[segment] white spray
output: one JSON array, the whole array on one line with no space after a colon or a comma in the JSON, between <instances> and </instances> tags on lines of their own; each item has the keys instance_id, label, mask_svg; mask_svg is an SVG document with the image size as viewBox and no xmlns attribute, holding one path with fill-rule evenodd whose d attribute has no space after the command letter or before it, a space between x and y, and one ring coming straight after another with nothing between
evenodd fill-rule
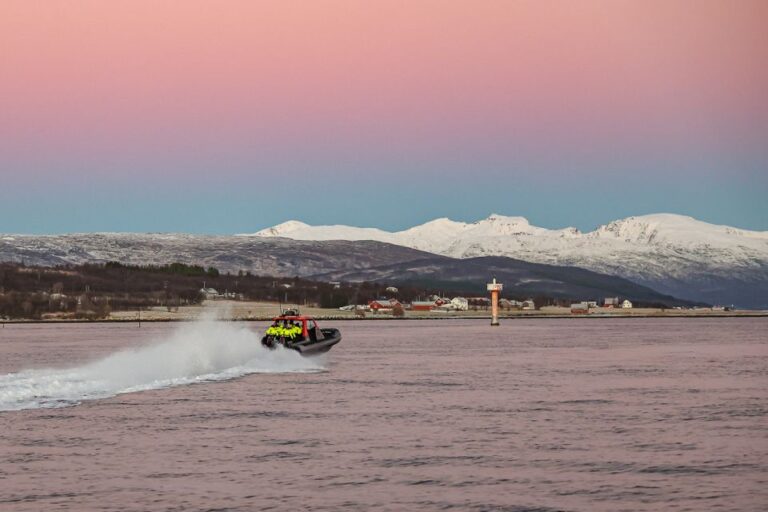
<instances>
[{"instance_id":1,"label":"white spray","mask_svg":"<svg viewBox=\"0 0 768 512\"><path fill-rule=\"evenodd\" d=\"M225 380L253 373L315 372L324 370L323 360L305 358L296 352L279 347L272 351L263 348L256 333L246 325L215 321L210 317L196 322L180 326L165 340L159 340L138 348L121 351L89 364L69 369L47 369L29 370L0 376L0 411L73 405L83 400L109 397L119 394L208 381Z\"/></svg>"}]
</instances>

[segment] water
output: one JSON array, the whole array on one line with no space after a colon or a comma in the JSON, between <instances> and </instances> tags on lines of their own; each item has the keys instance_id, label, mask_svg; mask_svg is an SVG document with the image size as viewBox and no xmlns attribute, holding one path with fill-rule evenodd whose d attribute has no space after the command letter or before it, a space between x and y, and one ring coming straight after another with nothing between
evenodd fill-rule
<instances>
[{"instance_id":1,"label":"water","mask_svg":"<svg viewBox=\"0 0 768 512\"><path fill-rule=\"evenodd\" d=\"M262 347L250 326L216 321L212 317L198 322L183 325L170 334L158 334L148 343L119 351L92 362L71 368L27 370L0 376L0 411L73 405L85 400L110 397L120 394L201 382L231 379L253 373L281 373L323 371L324 357L304 358L296 352L279 347L273 352Z\"/></svg>"},{"instance_id":2,"label":"water","mask_svg":"<svg viewBox=\"0 0 768 512\"><path fill-rule=\"evenodd\" d=\"M269 353L258 347L258 333L266 325L221 323L132 325L126 324L5 326L0 332L0 420L0 510L455 510L552 511L719 510L762 511L768 509L768 319L706 319L514 320L492 329L483 321L339 322L345 339L324 360L305 360L291 353Z\"/></svg>"}]
</instances>

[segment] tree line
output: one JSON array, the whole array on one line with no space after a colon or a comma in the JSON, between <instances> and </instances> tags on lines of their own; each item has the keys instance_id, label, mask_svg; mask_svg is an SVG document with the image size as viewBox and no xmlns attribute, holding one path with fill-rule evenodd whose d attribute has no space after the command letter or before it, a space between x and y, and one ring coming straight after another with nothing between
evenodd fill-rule
<instances>
[{"instance_id":1,"label":"tree line","mask_svg":"<svg viewBox=\"0 0 768 512\"><path fill-rule=\"evenodd\" d=\"M113 311L158 307L174 308L201 303L206 298L203 288L213 288L222 296L236 300L270 301L326 308L336 308L350 304L363 304L378 298L395 296L402 301L410 301L441 292L437 289L398 285L397 295L387 292L388 283L327 283L295 277L279 277L255 275L245 269L236 273L222 272L215 268L175 263L164 265L133 265L116 262L101 264L91 264L50 267L30 266L12 263L0 263L0 318L20 318L39 319L48 314L66 314L73 318L103 318ZM444 293L459 294L460 290L445 290Z\"/></svg>"}]
</instances>

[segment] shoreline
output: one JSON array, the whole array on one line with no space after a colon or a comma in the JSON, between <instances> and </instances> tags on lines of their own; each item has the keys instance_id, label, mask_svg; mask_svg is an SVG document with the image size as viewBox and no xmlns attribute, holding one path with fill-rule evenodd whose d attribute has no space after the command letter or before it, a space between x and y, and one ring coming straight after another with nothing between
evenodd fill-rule
<instances>
[{"instance_id":1,"label":"shoreline","mask_svg":"<svg viewBox=\"0 0 768 512\"><path fill-rule=\"evenodd\" d=\"M756 311L752 312L734 312L664 313L617 314L532 314L521 314L505 316L499 316L499 320L517 320L536 319L540 320L553 319L633 319L698 318L761 318L768 317L768 311ZM179 318L114 318L92 319L22 319L0 320L0 329L7 325L54 324L111 324L174 323L196 322L200 318ZM367 317L363 318L346 316L322 315L310 315L319 321L392 321L457 320L491 320L491 315L465 315L447 316L425 315L400 317L384 316ZM211 320L219 322L267 322L272 320L273 316L260 316L251 318L212 318Z\"/></svg>"}]
</instances>

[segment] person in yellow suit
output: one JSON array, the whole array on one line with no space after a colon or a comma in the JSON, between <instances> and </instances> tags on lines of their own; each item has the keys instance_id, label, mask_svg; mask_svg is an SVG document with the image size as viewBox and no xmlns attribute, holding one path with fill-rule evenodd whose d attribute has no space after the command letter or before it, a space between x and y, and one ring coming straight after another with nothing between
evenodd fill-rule
<instances>
[{"instance_id":1,"label":"person in yellow suit","mask_svg":"<svg viewBox=\"0 0 768 512\"><path fill-rule=\"evenodd\" d=\"M293 334L292 339L294 341L299 341L302 339L303 335L303 328L301 323L296 321L293 325L292 329L291 329Z\"/></svg>"},{"instance_id":2,"label":"person in yellow suit","mask_svg":"<svg viewBox=\"0 0 768 512\"><path fill-rule=\"evenodd\" d=\"M278 321L276 321L270 326L269 326L265 333L266 336L276 338L280 337L281 333L281 328Z\"/></svg>"}]
</instances>

